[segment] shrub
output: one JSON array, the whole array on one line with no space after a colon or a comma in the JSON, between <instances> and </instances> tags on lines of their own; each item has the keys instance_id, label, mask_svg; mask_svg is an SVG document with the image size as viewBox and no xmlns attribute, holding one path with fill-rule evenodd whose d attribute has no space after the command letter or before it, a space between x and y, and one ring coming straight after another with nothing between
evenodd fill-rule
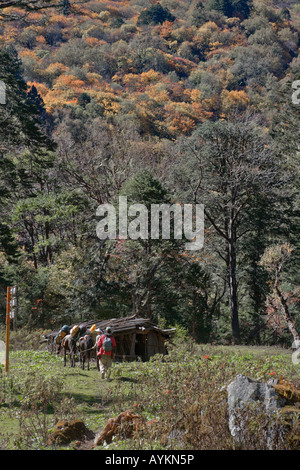
<instances>
[{"instance_id":1,"label":"shrub","mask_svg":"<svg viewBox=\"0 0 300 470\"><path fill-rule=\"evenodd\" d=\"M19 329L10 331L10 346L13 351L26 350L36 350L45 349L45 346L40 342L42 339L42 335L44 332L44 330L40 329L29 332L24 328ZM5 330L4 328L0 330L0 339L5 341Z\"/></svg>"},{"instance_id":2,"label":"shrub","mask_svg":"<svg viewBox=\"0 0 300 470\"><path fill-rule=\"evenodd\" d=\"M36 33L33 29L29 28L27 28L20 34L19 38L19 42L25 47L29 49L33 49L36 46L37 42L36 37Z\"/></svg>"},{"instance_id":3,"label":"shrub","mask_svg":"<svg viewBox=\"0 0 300 470\"><path fill-rule=\"evenodd\" d=\"M162 7L160 3L158 3L154 5L147 9L142 11L139 16L137 23L139 25L146 24L144 25L151 24L161 24L167 21L173 22L176 19L167 8Z\"/></svg>"},{"instance_id":4,"label":"shrub","mask_svg":"<svg viewBox=\"0 0 300 470\"><path fill-rule=\"evenodd\" d=\"M211 0L208 5L208 9L215 10L229 17L237 17L248 18L252 7L252 0Z\"/></svg>"}]
</instances>

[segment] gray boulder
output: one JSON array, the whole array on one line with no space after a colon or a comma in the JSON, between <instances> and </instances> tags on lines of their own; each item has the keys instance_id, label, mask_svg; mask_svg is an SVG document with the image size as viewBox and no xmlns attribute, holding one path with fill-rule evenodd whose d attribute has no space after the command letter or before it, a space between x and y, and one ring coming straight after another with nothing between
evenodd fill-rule
<instances>
[{"instance_id":1,"label":"gray boulder","mask_svg":"<svg viewBox=\"0 0 300 470\"><path fill-rule=\"evenodd\" d=\"M227 388L228 398L229 428L235 443L239 446L243 446L249 437L249 431L247 428L247 413L250 408L252 413L256 411L258 413L262 411L270 416L269 425L263 431L265 443L261 444L271 450L276 446L275 441L277 442L280 438L281 432L276 425L272 417L275 418L278 412L285 403L283 399L277 397L273 384L269 383L255 381L244 375L239 374L234 381L229 384Z\"/></svg>"}]
</instances>

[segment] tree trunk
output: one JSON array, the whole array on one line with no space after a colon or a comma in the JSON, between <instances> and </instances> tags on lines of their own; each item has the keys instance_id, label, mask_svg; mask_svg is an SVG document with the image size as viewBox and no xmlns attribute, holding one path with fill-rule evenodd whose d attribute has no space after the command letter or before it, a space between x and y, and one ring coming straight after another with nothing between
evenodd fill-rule
<instances>
[{"instance_id":1,"label":"tree trunk","mask_svg":"<svg viewBox=\"0 0 300 470\"><path fill-rule=\"evenodd\" d=\"M239 344L240 340L239 322L238 311L237 289L236 274L236 253L235 249L236 239L236 233L233 221L233 211L232 209L229 231L228 252L229 257L228 261L229 263L229 279L230 301L231 325L234 344Z\"/></svg>"},{"instance_id":2,"label":"tree trunk","mask_svg":"<svg viewBox=\"0 0 300 470\"><path fill-rule=\"evenodd\" d=\"M295 349L300 347L300 337L295 327L295 323L292 318L290 314L288 306L283 294L280 289L277 280L275 284L275 289L278 296L280 300L282 308L282 313L288 328L293 337Z\"/></svg>"}]
</instances>

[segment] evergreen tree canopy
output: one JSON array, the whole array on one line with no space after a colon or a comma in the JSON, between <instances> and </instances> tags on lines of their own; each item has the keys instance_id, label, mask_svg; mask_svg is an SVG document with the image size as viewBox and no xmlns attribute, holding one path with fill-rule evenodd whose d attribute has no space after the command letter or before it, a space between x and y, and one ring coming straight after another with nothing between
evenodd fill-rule
<instances>
[{"instance_id":1,"label":"evergreen tree canopy","mask_svg":"<svg viewBox=\"0 0 300 470\"><path fill-rule=\"evenodd\" d=\"M35 149L43 147L53 150L53 144L50 139L46 136L42 128L41 114L42 104L35 91L27 93L27 85L22 76L21 62L18 58L16 51L10 48L0 49L0 78L4 82L6 90L6 104L0 106L0 135L1 143L0 152L19 146Z\"/></svg>"},{"instance_id":2,"label":"evergreen tree canopy","mask_svg":"<svg viewBox=\"0 0 300 470\"><path fill-rule=\"evenodd\" d=\"M168 8L164 8L160 3L158 3L141 12L139 16L137 24L139 25L144 24L161 24L167 21L173 22L176 19L174 15L172 15Z\"/></svg>"},{"instance_id":3,"label":"evergreen tree canopy","mask_svg":"<svg viewBox=\"0 0 300 470\"><path fill-rule=\"evenodd\" d=\"M22 76L21 63L15 51L9 48L0 50L0 78L4 82L6 95L5 103L0 105L0 200L1 204L0 241L0 248L10 260L18 255L18 248L11 225L10 216L11 204L26 193L32 196L34 192L34 184L42 180L42 168L49 167L49 158L47 152L53 149L54 145L49 137L45 134L43 127L46 120L46 114L42 101L34 87L27 93L27 85Z\"/></svg>"},{"instance_id":4,"label":"evergreen tree canopy","mask_svg":"<svg viewBox=\"0 0 300 470\"><path fill-rule=\"evenodd\" d=\"M212 10L216 10L221 13L228 17L241 17L244 19L248 18L253 4L252 0L211 0L208 5L208 8Z\"/></svg>"}]
</instances>

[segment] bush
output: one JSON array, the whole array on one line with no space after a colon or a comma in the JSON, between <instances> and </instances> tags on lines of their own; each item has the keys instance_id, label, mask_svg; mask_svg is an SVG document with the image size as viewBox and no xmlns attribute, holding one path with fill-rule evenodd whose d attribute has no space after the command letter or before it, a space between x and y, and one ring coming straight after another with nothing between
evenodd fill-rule
<instances>
[{"instance_id":1,"label":"bush","mask_svg":"<svg viewBox=\"0 0 300 470\"><path fill-rule=\"evenodd\" d=\"M160 3L158 3L141 12L138 19L137 24L137 25L148 24L161 24L167 21L173 22L176 19L167 8L162 7Z\"/></svg>"},{"instance_id":2,"label":"bush","mask_svg":"<svg viewBox=\"0 0 300 470\"><path fill-rule=\"evenodd\" d=\"M252 0L211 0L208 5L209 9L218 11L228 17L237 17L248 18L252 7Z\"/></svg>"},{"instance_id":3,"label":"bush","mask_svg":"<svg viewBox=\"0 0 300 470\"><path fill-rule=\"evenodd\" d=\"M52 25L44 29L43 35L48 45L54 46L63 41L63 33L61 29L58 25Z\"/></svg>"},{"instance_id":4,"label":"bush","mask_svg":"<svg viewBox=\"0 0 300 470\"><path fill-rule=\"evenodd\" d=\"M36 33L33 29L27 28L23 30L19 37L19 41L25 48L32 49L36 46L37 43L36 38L37 34Z\"/></svg>"},{"instance_id":5,"label":"bush","mask_svg":"<svg viewBox=\"0 0 300 470\"><path fill-rule=\"evenodd\" d=\"M15 351L24 350L38 350L45 349L44 345L40 343L44 330L40 329L29 332L24 327L15 331L13 330L10 331L10 346L11 350ZM5 329L1 327L0 334L0 339L5 341Z\"/></svg>"}]
</instances>

